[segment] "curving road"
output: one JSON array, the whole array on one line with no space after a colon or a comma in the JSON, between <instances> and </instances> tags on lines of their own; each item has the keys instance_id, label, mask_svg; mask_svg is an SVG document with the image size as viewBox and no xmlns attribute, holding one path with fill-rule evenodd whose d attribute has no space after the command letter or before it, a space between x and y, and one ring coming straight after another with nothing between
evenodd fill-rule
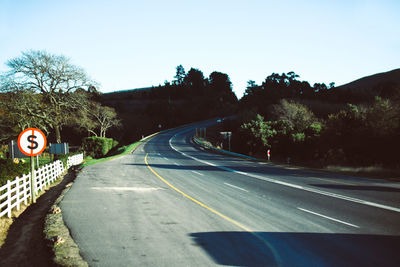
<instances>
[{"instance_id":1,"label":"curving road","mask_svg":"<svg viewBox=\"0 0 400 267\"><path fill-rule=\"evenodd\" d=\"M212 121L160 134L139 147L133 154L103 163L85 167L61 203L64 219L81 251L82 256L92 266L213 266L218 265L241 266L400 266L400 184L381 180L359 178L254 162L207 152L194 145L191 140L195 127L204 127Z\"/></svg>"}]
</instances>

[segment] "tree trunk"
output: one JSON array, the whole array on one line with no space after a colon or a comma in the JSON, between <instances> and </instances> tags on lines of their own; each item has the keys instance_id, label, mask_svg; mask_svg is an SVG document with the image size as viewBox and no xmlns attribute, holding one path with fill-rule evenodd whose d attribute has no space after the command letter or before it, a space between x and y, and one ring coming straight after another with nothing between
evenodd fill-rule
<instances>
[{"instance_id":1,"label":"tree trunk","mask_svg":"<svg viewBox=\"0 0 400 267\"><path fill-rule=\"evenodd\" d=\"M56 140L57 143L61 143L61 139L60 128L59 126L55 126Z\"/></svg>"}]
</instances>

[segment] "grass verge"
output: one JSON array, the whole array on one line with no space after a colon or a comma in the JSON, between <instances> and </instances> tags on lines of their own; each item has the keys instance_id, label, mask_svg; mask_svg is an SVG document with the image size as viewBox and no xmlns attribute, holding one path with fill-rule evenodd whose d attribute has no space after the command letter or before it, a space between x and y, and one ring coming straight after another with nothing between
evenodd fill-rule
<instances>
[{"instance_id":1,"label":"grass verge","mask_svg":"<svg viewBox=\"0 0 400 267\"><path fill-rule=\"evenodd\" d=\"M103 162L120 157L131 153L140 145L152 137L148 137L136 142L129 145L120 147L116 152L116 155L111 156L109 157L97 159L89 159L85 160L85 163L81 166L89 166L98 163Z\"/></svg>"},{"instance_id":2,"label":"grass verge","mask_svg":"<svg viewBox=\"0 0 400 267\"><path fill-rule=\"evenodd\" d=\"M51 245L54 256L53 260L57 265L64 266L88 266L87 262L83 260L79 252L79 248L72 238L70 234L69 230L65 225L63 219L61 210L59 204L72 185L70 182L65 188L49 210L49 214L47 214L45 219L44 234L45 238L49 243Z\"/></svg>"}]
</instances>

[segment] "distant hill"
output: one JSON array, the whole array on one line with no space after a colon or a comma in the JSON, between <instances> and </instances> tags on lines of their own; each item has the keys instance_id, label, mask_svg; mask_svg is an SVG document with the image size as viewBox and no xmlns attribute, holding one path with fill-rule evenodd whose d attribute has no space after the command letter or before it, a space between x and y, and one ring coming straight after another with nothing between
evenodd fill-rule
<instances>
[{"instance_id":1,"label":"distant hill","mask_svg":"<svg viewBox=\"0 0 400 267\"><path fill-rule=\"evenodd\" d=\"M385 72L376 74L368 76L361 78L349 83L336 87L334 91L341 94L349 94L353 96L353 100L357 95L361 101L372 97L379 96L390 98L400 93L400 68Z\"/></svg>"},{"instance_id":2,"label":"distant hill","mask_svg":"<svg viewBox=\"0 0 400 267\"><path fill-rule=\"evenodd\" d=\"M134 98L140 98L147 93L144 92L149 92L153 87L144 87L146 88L127 89L123 90L119 90L111 92L103 93L104 97L104 98L111 99L115 99Z\"/></svg>"}]
</instances>

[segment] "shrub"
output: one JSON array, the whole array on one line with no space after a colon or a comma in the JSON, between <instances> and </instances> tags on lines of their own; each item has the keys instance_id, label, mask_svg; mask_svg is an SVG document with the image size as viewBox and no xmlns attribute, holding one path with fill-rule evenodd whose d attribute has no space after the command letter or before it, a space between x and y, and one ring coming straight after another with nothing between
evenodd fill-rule
<instances>
[{"instance_id":1,"label":"shrub","mask_svg":"<svg viewBox=\"0 0 400 267\"><path fill-rule=\"evenodd\" d=\"M115 146L119 143L111 138L97 137L87 137L83 139L83 141L82 146L87 155L92 157L95 158L100 158L106 156L109 151Z\"/></svg>"},{"instance_id":2,"label":"shrub","mask_svg":"<svg viewBox=\"0 0 400 267\"><path fill-rule=\"evenodd\" d=\"M0 159L0 186L1 186L7 183L7 180L14 180L16 176L21 176L24 174L28 174L30 171L30 163L29 159L27 160L23 163L21 162L17 164L15 163L10 159Z\"/></svg>"}]
</instances>

